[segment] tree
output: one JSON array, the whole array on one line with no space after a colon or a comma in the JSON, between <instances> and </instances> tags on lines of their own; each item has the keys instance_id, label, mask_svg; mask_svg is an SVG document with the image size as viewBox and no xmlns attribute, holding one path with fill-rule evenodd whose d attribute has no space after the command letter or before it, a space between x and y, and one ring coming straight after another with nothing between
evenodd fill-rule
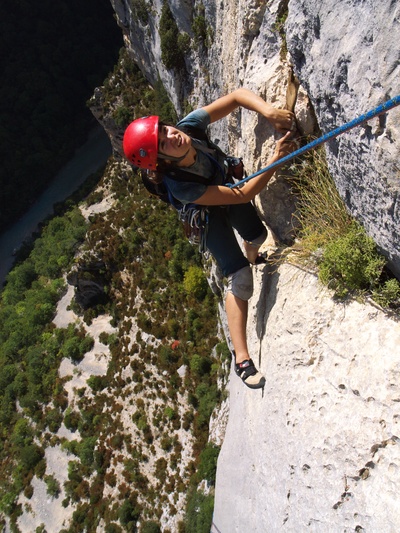
<instances>
[{"instance_id":1,"label":"tree","mask_svg":"<svg viewBox=\"0 0 400 533\"><path fill-rule=\"evenodd\" d=\"M160 525L156 522L152 521L145 521L147 522L143 522L141 526L140 533L161 533L161 529Z\"/></svg>"},{"instance_id":2,"label":"tree","mask_svg":"<svg viewBox=\"0 0 400 533\"><path fill-rule=\"evenodd\" d=\"M171 69L175 68L180 69L184 67L184 56L182 48L179 45L179 37L180 33L167 2L164 0L160 21L159 30L161 41L161 57L164 64L167 69Z\"/></svg>"},{"instance_id":3,"label":"tree","mask_svg":"<svg viewBox=\"0 0 400 533\"><path fill-rule=\"evenodd\" d=\"M43 449L34 444L30 444L30 445L22 447L19 452L20 459L23 466L27 471L32 471L35 467L44 456L44 452Z\"/></svg>"},{"instance_id":4,"label":"tree","mask_svg":"<svg viewBox=\"0 0 400 533\"><path fill-rule=\"evenodd\" d=\"M184 276L184 280L183 282L184 288L187 294L191 295L198 300L202 300L205 296L207 292L208 287L206 278L203 271L201 267L194 265L195 266L190 266Z\"/></svg>"},{"instance_id":5,"label":"tree","mask_svg":"<svg viewBox=\"0 0 400 533\"><path fill-rule=\"evenodd\" d=\"M217 466L217 461L220 450L220 447L214 444L209 442L201 453L200 456L200 464L199 468L198 473L200 479L205 479L209 484L215 485L216 474Z\"/></svg>"},{"instance_id":6,"label":"tree","mask_svg":"<svg viewBox=\"0 0 400 533\"><path fill-rule=\"evenodd\" d=\"M132 497L124 501L124 502L120 508L119 514L119 518L122 525L126 527L128 531L134 531L136 526L136 521L139 519L141 511L138 505L136 498Z\"/></svg>"},{"instance_id":7,"label":"tree","mask_svg":"<svg viewBox=\"0 0 400 533\"><path fill-rule=\"evenodd\" d=\"M52 475L48 475L44 477L44 478L47 488L47 492L50 496L54 497L58 497L58 494L59 496L61 490L60 485L57 479Z\"/></svg>"}]
</instances>

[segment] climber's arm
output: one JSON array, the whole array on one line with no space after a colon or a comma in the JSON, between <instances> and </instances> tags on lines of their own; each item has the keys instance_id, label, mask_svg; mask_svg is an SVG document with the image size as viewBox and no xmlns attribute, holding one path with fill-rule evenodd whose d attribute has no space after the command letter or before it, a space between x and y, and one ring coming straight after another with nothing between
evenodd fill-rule
<instances>
[{"instance_id":1,"label":"climber's arm","mask_svg":"<svg viewBox=\"0 0 400 533\"><path fill-rule=\"evenodd\" d=\"M257 112L264 116L274 127L278 132L285 132L291 129L294 122L294 115L289 111L276 108L248 89L240 88L231 93L216 100L203 108L209 115L212 123L226 116L239 107Z\"/></svg>"},{"instance_id":2,"label":"climber's arm","mask_svg":"<svg viewBox=\"0 0 400 533\"><path fill-rule=\"evenodd\" d=\"M230 188L226 186L208 186L206 190L194 203L201 205L230 205L246 203L253 200L267 184L270 179L273 175L277 167L273 169L265 172L244 183L241 187L234 188ZM268 162L267 166L275 162L289 154L296 148L296 144L291 141L291 133L287 132L285 136L278 141L273 155Z\"/></svg>"}]
</instances>

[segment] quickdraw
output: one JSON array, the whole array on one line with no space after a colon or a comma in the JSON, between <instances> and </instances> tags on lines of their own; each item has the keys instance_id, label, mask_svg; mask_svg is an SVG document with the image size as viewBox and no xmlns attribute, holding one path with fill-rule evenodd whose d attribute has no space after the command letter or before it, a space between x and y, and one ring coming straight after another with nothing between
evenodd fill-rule
<instances>
[{"instance_id":1,"label":"quickdraw","mask_svg":"<svg viewBox=\"0 0 400 533\"><path fill-rule=\"evenodd\" d=\"M198 245L200 253L204 253L206 249L206 243L208 220L208 211L207 207L202 207L188 203L179 210L179 218L183 223L185 234L189 241L193 245Z\"/></svg>"}]
</instances>

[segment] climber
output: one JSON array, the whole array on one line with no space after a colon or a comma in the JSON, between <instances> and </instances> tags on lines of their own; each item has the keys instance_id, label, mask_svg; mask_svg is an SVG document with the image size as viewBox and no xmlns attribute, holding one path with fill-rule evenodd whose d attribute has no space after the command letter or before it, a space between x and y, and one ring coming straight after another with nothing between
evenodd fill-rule
<instances>
[{"instance_id":1,"label":"climber","mask_svg":"<svg viewBox=\"0 0 400 533\"><path fill-rule=\"evenodd\" d=\"M156 182L163 181L171 195L183 204L193 204L206 207L208 220L205 236L206 247L227 279L227 284L225 304L229 329L235 357L235 371L249 388L262 388L266 379L256 368L248 350L246 332L248 302L253 292L253 279L251 266L259 261L259 248L266 239L267 231L251 202L266 185L275 171L262 174L238 188L233 189L226 185L226 168L225 155L214 145L207 142L205 132L209 124L222 119L239 107L257 112L266 118L276 130L284 135L276 144L270 163L274 162L292 152L296 147L292 139L291 131L295 126L295 119L292 112L274 107L248 89L240 88L189 114L174 127L162 123L156 116L137 119L128 126L124 134L123 145L125 156L135 166L149 171ZM244 254L234 234L234 228L243 239Z\"/></svg>"}]
</instances>

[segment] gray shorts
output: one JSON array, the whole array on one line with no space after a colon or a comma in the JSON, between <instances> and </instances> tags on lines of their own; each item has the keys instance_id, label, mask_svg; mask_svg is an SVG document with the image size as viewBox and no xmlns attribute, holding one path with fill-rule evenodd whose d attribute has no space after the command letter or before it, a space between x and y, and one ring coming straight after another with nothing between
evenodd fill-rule
<instances>
[{"instance_id":1,"label":"gray shorts","mask_svg":"<svg viewBox=\"0 0 400 533\"><path fill-rule=\"evenodd\" d=\"M231 292L235 296L242 300L246 301L250 299L253 293L254 286L253 285L253 276L252 271L250 266L247 266L239 270L228 276L228 281L227 292Z\"/></svg>"}]
</instances>

